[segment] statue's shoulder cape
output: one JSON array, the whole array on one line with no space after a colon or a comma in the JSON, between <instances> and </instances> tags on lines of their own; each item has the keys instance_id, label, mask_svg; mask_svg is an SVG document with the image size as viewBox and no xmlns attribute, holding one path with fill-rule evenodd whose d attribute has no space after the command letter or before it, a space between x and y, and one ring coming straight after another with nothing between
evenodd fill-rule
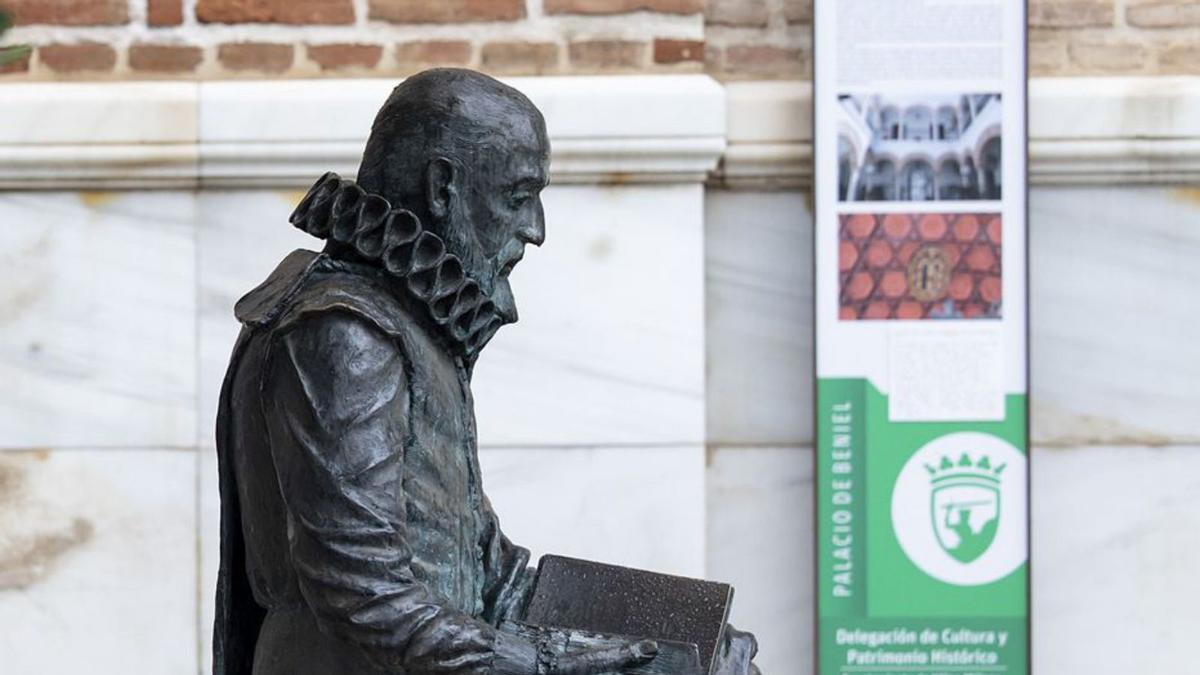
<instances>
[{"instance_id":1,"label":"statue's shoulder cape","mask_svg":"<svg viewBox=\"0 0 1200 675\"><path fill-rule=\"evenodd\" d=\"M266 280L235 304L235 316L244 326L252 331L267 329L279 330L310 314L339 310L355 314L389 335L398 336L412 329L417 320L399 290L389 286L392 282L383 275L367 267L338 262L327 255L298 249L286 257Z\"/></svg>"}]
</instances>

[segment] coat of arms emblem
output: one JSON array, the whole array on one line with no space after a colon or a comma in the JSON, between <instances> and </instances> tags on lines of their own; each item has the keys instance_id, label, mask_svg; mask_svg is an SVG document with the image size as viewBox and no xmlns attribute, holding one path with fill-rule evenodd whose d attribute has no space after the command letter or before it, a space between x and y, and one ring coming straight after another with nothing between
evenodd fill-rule
<instances>
[{"instance_id":1,"label":"coat of arms emblem","mask_svg":"<svg viewBox=\"0 0 1200 675\"><path fill-rule=\"evenodd\" d=\"M930 504L932 524L938 542L948 555L965 564L973 562L987 551L995 539L1001 515L1001 499L1000 482L1005 463L994 467L986 454L974 460L964 452L956 463L944 455L936 467L926 464L931 483Z\"/></svg>"}]
</instances>

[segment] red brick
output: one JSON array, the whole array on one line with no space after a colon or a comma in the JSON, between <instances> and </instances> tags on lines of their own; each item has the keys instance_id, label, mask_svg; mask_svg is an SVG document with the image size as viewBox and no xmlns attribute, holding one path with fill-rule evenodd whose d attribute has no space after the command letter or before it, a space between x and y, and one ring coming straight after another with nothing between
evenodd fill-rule
<instances>
[{"instance_id":1,"label":"red brick","mask_svg":"<svg viewBox=\"0 0 1200 675\"><path fill-rule=\"evenodd\" d=\"M968 252L966 256L966 263L969 268L976 271L989 271L996 262L995 256L990 248L984 245L974 245Z\"/></svg>"},{"instance_id":2,"label":"red brick","mask_svg":"<svg viewBox=\"0 0 1200 675\"><path fill-rule=\"evenodd\" d=\"M355 12L352 0L274 0L274 22L295 25L341 25L355 23Z\"/></svg>"},{"instance_id":3,"label":"red brick","mask_svg":"<svg viewBox=\"0 0 1200 675\"><path fill-rule=\"evenodd\" d=\"M813 0L784 0L783 7L783 15L785 20L789 23L811 23L812 19L812 14Z\"/></svg>"},{"instance_id":4,"label":"red brick","mask_svg":"<svg viewBox=\"0 0 1200 675\"><path fill-rule=\"evenodd\" d=\"M928 214L920 218L918 225L918 230L921 238L926 241L937 241L943 238L947 230L947 224L944 216L937 214Z\"/></svg>"},{"instance_id":5,"label":"red brick","mask_svg":"<svg viewBox=\"0 0 1200 675\"><path fill-rule=\"evenodd\" d=\"M704 62L705 43L701 41L667 39L659 38L654 41L654 62L661 64L671 64L689 62Z\"/></svg>"},{"instance_id":6,"label":"red brick","mask_svg":"<svg viewBox=\"0 0 1200 675\"><path fill-rule=\"evenodd\" d=\"M993 216L987 221L986 230L988 238L993 244L1000 245L1002 242L1002 220L1000 216Z\"/></svg>"},{"instance_id":7,"label":"red brick","mask_svg":"<svg viewBox=\"0 0 1200 675\"><path fill-rule=\"evenodd\" d=\"M147 21L151 27L174 26L181 25L183 17L182 0L149 0L148 6Z\"/></svg>"},{"instance_id":8,"label":"red brick","mask_svg":"<svg viewBox=\"0 0 1200 675\"><path fill-rule=\"evenodd\" d=\"M1064 32L1050 29L1031 30L1029 36L1029 51L1028 58L1030 71L1034 74L1051 74L1059 72L1065 69L1067 62L1067 43Z\"/></svg>"},{"instance_id":9,"label":"red brick","mask_svg":"<svg viewBox=\"0 0 1200 675\"><path fill-rule=\"evenodd\" d=\"M370 69L377 65L382 55L383 48L379 45L344 43L312 45L306 47L308 58L317 63L322 70L339 70L357 68Z\"/></svg>"},{"instance_id":10,"label":"red brick","mask_svg":"<svg viewBox=\"0 0 1200 675\"><path fill-rule=\"evenodd\" d=\"M846 272L853 268L858 259L859 254L856 246L850 242L846 241L839 242L839 272Z\"/></svg>"},{"instance_id":11,"label":"red brick","mask_svg":"<svg viewBox=\"0 0 1200 675\"><path fill-rule=\"evenodd\" d=\"M559 46L553 43L533 42L495 42L484 45L481 54L482 67L491 71L530 74L539 74L553 69L558 65L559 55Z\"/></svg>"},{"instance_id":12,"label":"red brick","mask_svg":"<svg viewBox=\"0 0 1200 675\"><path fill-rule=\"evenodd\" d=\"M200 47L180 45L143 44L134 44L129 49L128 56L130 68L136 71L160 73L180 73L193 71L203 61L203 53Z\"/></svg>"},{"instance_id":13,"label":"red brick","mask_svg":"<svg viewBox=\"0 0 1200 675\"><path fill-rule=\"evenodd\" d=\"M852 276L846 286L846 291L849 297L854 300L862 300L868 297L874 288L874 282L870 274L865 272L859 272Z\"/></svg>"},{"instance_id":14,"label":"red brick","mask_svg":"<svg viewBox=\"0 0 1200 675\"><path fill-rule=\"evenodd\" d=\"M979 285L980 296L989 303L995 304L1000 302L1002 295L1002 285L1001 278L995 275L991 275L982 279Z\"/></svg>"},{"instance_id":15,"label":"red brick","mask_svg":"<svg viewBox=\"0 0 1200 675\"><path fill-rule=\"evenodd\" d=\"M2 4L9 11L17 25L42 24L88 26L93 25L118 25L128 23L129 19L127 0L5 0Z\"/></svg>"},{"instance_id":16,"label":"red brick","mask_svg":"<svg viewBox=\"0 0 1200 675\"><path fill-rule=\"evenodd\" d=\"M908 241L901 244L897 251L896 256L901 265L908 265L913 255L921 246L919 243Z\"/></svg>"},{"instance_id":17,"label":"red brick","mask_svg":"<svg viewBox=\"0 0 1200 675\"><path fill-rule=\"evenodd\" d=\"M880 288L883 294L890 298L899 298L905 295L908 289L907 279L904 272L897 270L889 270L883 274L880 280Z\"/></svg>"},{"instance_id":18,"label":"red brick","mask_svg":"<svg viewBox=\"0 0 1200 675\"><path fill-rule=\"evenodd\" d=\"M709 0L706 11L706 23L714 25L722 25L748 27L766 27L770 16L766 0Z\"/></svg>"},{"instance_id":19,"label":"red brick","mask_svg":"<svg viewBox=\"0 0 1200 675\"><path fill-rule=\"evenodd\" d=\"M868 266L876 269L885 267L891 260L893 256L892 248L886 241L880 240L875 240L869 246L866 253L866 257ZM885 220L885 229L887 224Z\"/></svg>"},{"instance_id":20,"label":"red brick","mask_svg":"<svg viewBox=\"0 0 1200 675\"><path fill-rule=\"evenodd\" d=\"M14 75L28 73L30 69L31 52L14 61L0 67L0 76L7 75Z\"/></svg>"},{"instance_id":21,"label":"red brick","mask_svg":"<svg viewBox=\"0 0 1200 675\"><path fill-rule=\"evenodd\" d=\"M857 239L864 239L870 235L874 230L876 226L876 217L869 214L858 214L849 217L846 223L847 230L852 238Z\"/></svg>"},{"instance_id":22,"label":"red brick","mask_svg":"<svg viewBox=\"0 0 1200 675\"><path fill-rule=\"evenodd\" d=\"M1169 45L1159 53L1159 74L1200 74L1200 44L1192 43Z\"/></svg>"},{"instance_id":23,"label":"red brick","mask_svg":"<svg viewBox=\"0 0 1200 675\"><path fill-rule=\"evenodd\" d=\"M964 301L970 298L974 290L974 281L970 274L964 273L957 273L952 276L949 283L947 293L950 298L960 301Z\"/></svg>"},{"instance_id":24,"label":"red brick","mask_svg":"<svg viewBox=\"0 0 1200 675\"><path fill-rule=\"evenodd\" d=\"M1195 26L1200 26L1200 2L1151 2L1126 7L1126 20L1130 25L1142 28L1171 28Z\"/></svg>"},{"instance_id":25,"label":"red brick","mask_svg":"<svg viewBox=\"0 0 1200 675\"><path fill-rule=\"evenodd\" d=\"M403 65L407 64L430 65L464 65L470 61L472 50L471 43L464 41L417 41L398 44L396 48L396 59Z\"/></svg>"},{"instance_id":26,"label":"red brick","mask_svg":"<svg viewBox=\"0 0 1200 675\"><path fill-rule=\"evenodd\" d=\"M960 215L955 221L953 227L955 239L961 242L969 242L976 239L980 230L978 221L973 215Z\"/></svg>"},{"instance_id":27,"label":"red brick","mask_svg":"<svg viewBox=\"0 0 1200 675\"><path fill-rule=\"evenodd\" d=\"M646 11L686 15L703 13L704 9L704 0L545 0L544 11L548 14L622 14L637 11Z\"/></svg>"},{"instance_id":28,"label":"red brick","mask_svg":"<svg viewBox=\"0 0 1200 675\"><path fill-rule=\"evenodd\" d=\"M525 17L525 0L370 0L369 11L369 18L396 23L453 23L503 21L515 21Z\"/></svg>"},{"instance_id":29,"label":"red brick","mask_svg":"<svg viewBox=\"0 0 1200 675\"><path fill-rule=\"evenodd\" d=\"M910 320L923 318L924 313L923 307L920 303L912 301L904 301L898 305L895 312L896 318Z\"/></svg>"},{"instance_id":30,"label":"red brick","mask_svg":"<svg viewBox=\"0 0 1200 675\"><path fill-rule=\"evenodd\" d=\"M574 42L569 45L568 52L571 65L583 68L596 69L629 69L641 67L645 61L646 47L644 43L633 41L600 40Z\"/></svg>"},{"instance_id":31,"label":"red brick","mask_svg":"<svg viewBox=\"0 0 1200 675\"><path fill-rule=\"evenodd\" d=\"M965 318L976 318L984 316L986 314L986 310L980 303L969 303L963 306L962 311Z\"/></svg>"},{"instance_id":32,"label":"red brick","mask_svg":"<svg viewBox=\"0 0 1200 675\"><path fill-rule=\"evenodd\" d=\"M804 58L805 52L798 48L784 47L756 44L741 44L728 47L725 51L725 67L728 71L746 75L771 75L803 78L807 76L807 66Z\"/></svg>"},{"instance_id":33,"label":"red brick","mask_svg":"<svg viewBox=\"0 0 1200 675\"><path fill-rule=\"evenodd\" d=\"M912 222L911 216L900 214L889 214L883 218L883 228L888 237L895 239L902 239L906 237L911 230Z\"/></svg>"},{"instance_id":34,"label":"red brick","mask_svg":"<svg viewBox=\"0 0 1200 675\"><path fill-rule=\"evenodd\" d=\"M724 62L723 55L724 53L722 49L710 43L706 43L704 56L706 69L712 72L719 72L724 70Z\"/></svg>"},{"instance_id":35,"label":"red brick","mask_svg":"<svg viewBox=\"0 0 1200 675\"><path fill-rule=\"evenodd\" d=\"M38 48L39 61L55 72L65 73L80 72L104 72L112 70L116 62L116 52L111 46L97 42L84 42L73 44L56 44L44 45Z\"/></svg>"},{"instance_id":36,"label":"red brick","mask_svg":"<svg viewBox=\"0 0 1200 675\"><path fill-rule=\"evenodd\" d=\"M890 307L887 302L879 301L874 301L869 304L863 313L862 318L867 319L886 319L890 317L891 313Z\"/></svg>"},{"instance_id":37,"label":"red brick","mask_svg":"<svg viewBox=\"0 0 1200 675\"><path fill-rule=\"evenodd\" d=\"M355 18L352 0L197 0L195 11L197 19L204 23L278 23L294 25L325 24L352 24Z\"/></svg>"},{"instance_id":38,"label":"red brick","mask_svg":"<svg viewBox=\"0 0 1200 675\"><path fill-rule=\"evenodd\" d=\"M1113 0L1034 0L1029 6L1029 26L1035 28L1077 28L1111 26L1114 22Z\"/></svg>"},{"instance_id":39,"label":"red brick","mask_svg":"<svg viewBox=\"0 0 1200 675\"><path fill-rule=\"evenodd\" d=\"M1142 70L1148 62L1146 49L1138 43L1123 41L1089 41L1085 42L1073 42L1068 45L1068 52L1073 62L1091 72L1125 72Z\"/></svg>"},{"instance_id":40,"label":"red brick","mask_svg":"<svg viewBox=\"0 0 1200 675\"><path fill-rule=\"evenodd\" d=\"M218 59L223 66L232 71L255 71L273 73L283 72L291 68L294 58L294 50L291 44L283 44L248 42L221 44L218 49Z\"/></svg>"},{"instance_id":41,"label":"red brick","mask_svg":"<svg viewBox=\"0 0 1200 675\"><path fill-rule=\"evenodd\" d=\"M839 320L853 320L857 319L857 312L855 308L847 306L844 306L839 309Z\"/></svg>"}]
</instances>

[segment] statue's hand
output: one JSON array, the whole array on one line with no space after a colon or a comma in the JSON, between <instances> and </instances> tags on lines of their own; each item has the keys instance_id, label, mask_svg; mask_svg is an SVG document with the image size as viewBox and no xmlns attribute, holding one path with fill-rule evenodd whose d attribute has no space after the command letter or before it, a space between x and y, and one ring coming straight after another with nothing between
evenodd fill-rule
<instances>
[{"instance_id":1,"label":"statue's hand","mask_svg":"<svg viewBox=\"0 0 1200 675\"><path fill-rule=\"evenodd\" d=\"M576 653L558 656L551 667L539 671L539 675L597 675L607 673L617 673L623 670L647 663L654 659L658 651L658 646L654 641L645 640L621 646L593 649Z\"/></svg>"},{"instance_id":2,"label":"statue's hand","mask_svg":"<svg viewBox=\"0 0 1200 675\"><path fill-rule=\"evenodd\" d=\"M758 650L758 645L756 639L751 633L738 630L727 623L723 644L719 646L714 671L715 675L759 675L759 670L752 661Z\"/></svg>"}]
</instances>

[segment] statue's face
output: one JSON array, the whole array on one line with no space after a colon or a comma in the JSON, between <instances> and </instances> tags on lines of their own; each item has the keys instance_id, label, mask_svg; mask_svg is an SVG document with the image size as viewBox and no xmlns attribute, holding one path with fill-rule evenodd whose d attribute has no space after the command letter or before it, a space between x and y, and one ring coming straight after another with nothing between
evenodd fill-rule
<instances>
[{"instance_id":1,"label":"statue's face","mask_svg":"<svg viewBox=\"0 0 1200 675\"><path fill-rule=\"evenodd\" d=\"M466 154L467 159L459 164L461 171L454 181L456 192L442 229L449 249L462 260L465 269L490 296L506 321L516 321L517 312L508 277L513 268L523 257L526 244L542 245L545 235L545 220L540 196L548 181L550 150L544 124L540 116L515 116L505 121L492 142Z\"/></svg>"}]
</instances>

